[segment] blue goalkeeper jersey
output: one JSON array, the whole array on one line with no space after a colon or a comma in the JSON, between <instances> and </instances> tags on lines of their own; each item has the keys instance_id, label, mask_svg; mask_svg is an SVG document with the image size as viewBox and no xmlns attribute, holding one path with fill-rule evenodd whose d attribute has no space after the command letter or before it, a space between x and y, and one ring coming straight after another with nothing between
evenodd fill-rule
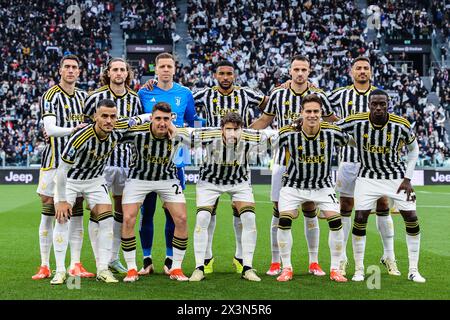
<instances>
[{"instance_id":1,"label":"blue goalkeeper jersey","mask_svg":"<svg viewBox=\"0 0 450 320\"><path fill-rule=\"evenodd\" d=\"M164 90L154 85L154 87L151 91L145 88L140 89L138 92L139 97L145 113L151 113L155 104L159 102L165 102L171 105L173 115L175 116L173 122L176 127L184 127L184 123L187 123L189 127L195 127L195 122L199 121L201 127L207 122L203 119L198 117L197 113L196 113L194 100L192 92L188 88L174 82L172 88L168 90ZM188 148L180 148L179 153L174 157L174 162L178 167L182 167L186 164L190 164L190 153Z\"/></svg>"},{"instance_id":2,"label":"blue goalkeeper jersey","mask_svg":"<svg viewBox=\"0 0 450 320\"><path fill-rule=\"evenodd\" d=\"M151 91L145 88L140 89L138 92L139 97L145 113L151 113L154 105L159 102L165 102L170 104L172 109L172 113L175 117L174 122L175 127L184 127L184 123L187 123L189 127L195 127L195 121L199 121L203 124L204 120L198 117L195 109L195 105L192 93L189 89L177 83L173 83L173 87L168 90L163 90L155 85L153 90Z\"/></svg>"}]
</instances>

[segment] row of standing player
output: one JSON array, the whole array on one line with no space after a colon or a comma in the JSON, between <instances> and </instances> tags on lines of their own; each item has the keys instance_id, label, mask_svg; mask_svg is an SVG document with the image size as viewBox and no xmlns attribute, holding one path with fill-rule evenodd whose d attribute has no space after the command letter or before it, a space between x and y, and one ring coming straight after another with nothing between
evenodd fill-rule
<instances>
[{"instance_id":1,"label":"row of standing player","mask_svg":"<svg viewBox=\"0 0 450 320\"><path fill-rule=\"evenodd\" d=\"M309 73L309 60L300 58L301 59L293 59L291 69L292 82L284 90L279 90L278 95L286 95L276 99L275 91L271 96L273 102L266 108L268 99L251 90L233 86L234 73L233 64L224 63L216 68L216 76L219 86L214 88L208 88L195 94L195 103L204 104L209 112L210 125L214 125L214 119L219 119L225 110L234 109L245 116L248 109L253 103L260 106L265 114L251 126L257 129L259 125L267 126L277 114L279 126L290 122L298 116L301 98L311 91L320 92L308 86L307 78ZM174 61L170 55L162 55L157 63L158 81L154 96L147 96L147 101L154 104L164 98L157 95L159 87L162 94L166 94L174 101L170 101L173 106L180 106L184 99L175 89L183 89L172 82L174 70ZM342 108L346 104L351 107L352 93L361 97L361 103L354 107L354 111L358 112L358 108L366 103L367 93L371 91L370 81L370 64L364 60L359 60L354 63L352 71L355 82L354 86L345 89L342 95L333 101ZM110 74L109 85L100 89L97 93L101 92L114 98L120 103L129 91L123 84L130 78L130 71L122 59L109 61L108 67L105 71ZM317 253L314 249L319 246L314 245L318 239L317 232L318 228L314 226L306 231L308 241L310 257L310 271L317 275L324 274L317 262ZM275 207L272 228L272 264L268 273L273 274L279 273L279 257L277 257L276 231L277 221L277 211ZM237 248L234 262L238 269L242 268L242 264L239 250L241 246L239 239L240 224L238 217L235 217L235 227L237 238ZM149 273L153 270L151 260L151 255L148 251L148 244L143 243L144 255L144 267L141 271L142 274ZM213 259L211 250L212 236L210 236L206 256L206 272L211 271ZM113 190L116 205L115 214L116 222L120 223L120 198L116 195L121 193ZM125 270L118 263L117 255L115 253L109 267ZM141 240L149 239L145 234L146 227L145 219L147 215L143 214L144 219L141 230ZM315 212L315 207L304 208L309 204L305 204L303 210L305 214ZM75 256L71 265L71 270L75 269L80 260ZM387 243L384 252L390 254L389 245L389 240L383 239L383 243ZM212 221L208 231L211 235L216 221ZM170 259L166 259L166 271L170 269ZM307 225L312 226L315 222L316 218L310 217L312 221ZM141 99L145 102L145 95L149 93L144 90ZM170 238L170 228L165 227L169 232L167 243L171 243ZM176 119L185 119L181 111ZM389 224L388 218L378 224ZM130 112L130 101L128 100L126 108ZM189 120L189 113L186 120L191 121L195 119L193 115ZM168 245L167 254L170 258L170 245ZM117 175L107 173L106 177L113 177ZM42 266L48 266L48 262L43 260ZM387 265L391 273L393 263ZM341 213L348 212L345 206ZM116 241L116 247L120 246L120 241ZM276 184L272 184L273 189L277 189ZM42 239L45 232L40 232ZM327 96L323 95L323 99L325 102ZM364 90L367 83L369 88ZM387 234L386 238L393 238ZM395 259L389 259L395 263ZM275 198L272 191L272 198ZM328 111L325 115L330 115ZM47 206L45 210L50 210Z\"/></svg>"}]
</instances>

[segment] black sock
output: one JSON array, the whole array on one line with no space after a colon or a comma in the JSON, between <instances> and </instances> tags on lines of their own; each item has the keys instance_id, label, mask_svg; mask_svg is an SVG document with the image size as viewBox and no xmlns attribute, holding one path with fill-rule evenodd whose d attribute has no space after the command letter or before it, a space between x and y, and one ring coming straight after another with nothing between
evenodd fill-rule
<instances>
[{"instance_id":1,"label":"black sock","mask_svg":"<svg viewBox=\"0 0 450 320\"><path fill-rule=\"evenodd\" d=\"M195 268L198 269L202 271L203 273L204 271L204 266L200 266L200 267Z\"/></svg>"},{"instance_id":2,"label":"black sock","mask_svg":"<svg viewBox=\"0 0 450 320\"><path fill-rule=\"evenodd\" d=\"M243 259L234 257L242 266L243 263Z\"/></svg>"},{"instance_id":3,"label":"black sock","mask_svg":"<svg viewBox=\"0 0 450 320\"><path fill-rule=\"evenodd\" d=\"M244 273L248 270L253 269L251 267L247 266L243 266L243 270L242 273Z\"/></svg>"},{"instance_id":4,"label":"black sock","mask_svg":"<svg viewBox=\"0 0 450 320\"><path fill-rule=\"evenodd\" d=\"M151 257L147 257L145 258L144 259L144 269L146 268L152 264L152 259Z\"/></svg>"},{"instance_id":5,"label":"black sock","mask_svg":"<svg viewBox=\"0 0 450 320\"><path fill-rule=\"evenodd\" d=\"M213 258L208 258L210 259L205 259L204 261L204 265L208 265Z\"/></svg>"},{"instance_id":6,"label":"black sock","mask_svg":"<svg viewBox=\"0 0 450 320\"><path fill-rule=\"evenodd\" d=\"M169 269L170 270L172 266L172 259L168 257L167 256L164 263L166 267L167 266Z\"/></svg>"}]
</instances>

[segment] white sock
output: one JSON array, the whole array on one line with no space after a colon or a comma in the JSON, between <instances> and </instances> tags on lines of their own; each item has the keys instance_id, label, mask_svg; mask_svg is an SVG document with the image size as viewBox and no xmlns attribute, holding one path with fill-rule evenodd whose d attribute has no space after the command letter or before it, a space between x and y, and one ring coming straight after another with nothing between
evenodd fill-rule
<instances>
[{"instance_id":1,"label":"white sock","mask_svg":"<svg viewBox=\"0 0 450 320\"><path fill-rule=\"evenodd\" d=\"M99 226L98 222L95 222L91 220L89 220L88 229L89 237L93 251L95 260L96 261L96 265L98 265L98 260L99 256L98 251L98 234Z\"/></svg>"},{"instance_id":2,"label":"white sock","mask_svg":"<svg viewBox=\"0 0 450 320\"><path fill-rule=\"evenodd\" d=\"M136 259L136 250L131 250L133 251L123 251L124 258L127 265L127 270L131 270L133 269L137 270Z\"/></svg>"},{"instance_id":3,"label":"white sock","mask_svg":"<svg viewBox=\"0 0 450 320\"><path fill-rule=\"evenodd\" d=\"M121 242L122 225L123 223L118 221L114 218L113 227L113 240L111 254L110 262L112 262L119 259L119 254Z\"/></svg>"},{"instance_id":4,"label":"white sock","mask_svg":"<svg viewBox=\"0 0 450 320\"><path fill-rule=\"evenodd\" d=\"M343 239L344 237L342 227L340 230L334 231L329 230L329 237L328 241L330 250L331 259L331 263L330 270L334 270L333 269L337 270L339 269L339 265L342 254L342 250L343 246L342 247Z\"/></svg>"},{"instance_id":5,"label":"white sock","mask_svg":"<svg viewBox=\"0 0 450 320\"><path fill-rule=\"evenodd\" d=\"M242 223L241 218L234 216L233 217L233 223L235 235L236 244L235 257L239 259L243 259L242 252L243 251L242 246Z\"/></svg>"},{"instance_id":6,"label":"white sock","mask_svg":"<svg viewBox=\"0 0 450 320\"><path fill-rule=\"evenodd\" d=\"M54 216L48 216L41 214L41 220L39 228L39 240L40 248L41 262L41 266L49 266L50 253L53 240L53 221L55 220Z\"/></svg>"},{"instance_id":7,"label":"white sock","mask_svg":"<svg viewBox=\"0 0 450 320\"><path fill-rule=\"evenodd\" d=\"M271 227L270 229L271 249L272 258L271 262L274 263L279 263L280 261L280 253L278 245L277 235L278 229L279 218L276 217L272 215Z\"/></svg>"},{"instance_id":8,"label":"white sock","mask_svg":"<svg viewBox=\"0 0 450 320\"><path fill-rule=\"evenodd\" d=\"M346 252L348 240L352 227L351 216L341 216L341 218L343 229L342 227L344 239L343 240L343 247L341 260L346 261L348 260Z\"/></svg>"},{"instance_id":9,"label":"white sock","mask_svg":"<svg viewBox=\"0 0 450 320\"><path fill-rule=\"evenodd\" d=\"M196 223L194 231L194 248L196 267L204 266L205 254L207 247L209 243L209 227L212 221L210 211L202 210L197 213L196 219Z\"/></svg>"},{"instance_id":10,"label":"white sock","mask_svg":"<svg viewBox=\"0 0 450 320\"><path fill-rule=\"evenodd\" d=\"M251 211L246 211L240 215L240 219L242 223L242 252L243 266L253 267L252 266L253 257L256 245L257 235L256 224L255 213Z\"/></svg>"},{"instance_id":11,"label":"white sock","mask_svg":"<svg viewBox=\"0 0 450 320\"><path fill-rule=\"evenodd\" d=\"M391 215L386 216L382 216L376 215L376 225L379 232L381 236L383 245L384 252L383 257L388 258L395 261L394 246L394 229L393 220Z\"/></svg>"},{"instance_id":12,"label":"white sock","mask_svg":"<svg viewBox=\"0 0 450 320\"><path fill-rule=\"evenodd\" d=\"M280 252L281 261L282 261L283 268L292 268L291 259L291 254L292 244L293 242L291 229L285 230L279 229L277 233L277 239Z\"/></svg>"},{"instance_id":13,"label":"white sock","mask_svg":"<svg viewBox=\"0 0 450 320\"><path fill-rule=\"evenodd\" d=\"M84 231L83 224L83 216L74 216L70 218L69 231L69 238L71 257L70 269L74 268L76 263L80 263L81 250L82 248Z\"/></svg>"},{"instance_id":14,"label":"white sock","mask_svg":"<svg viewBox=\"0 0 450 320\"><path fill-rule=\"evenodd\" d=\"M420 233L417 235L413 236L406 234L406 239L408 251L409 267L409 271L411 272L418 271L418 264L420 248Z\"/></svg>"},{"instance_id":15,"label":"white sock","mask_svg":"<svg viewBox=\"0 0 450 320\"><path fill-rule=\"evenodd\" d=\"M206 249L205 259L210 259L213 257L212 248L213 238L216 225L216 215L210 215L211 217L207 232L208 234L208 241Z\"/></svg>"},{"instance_id":16,"label":"white sock","mask_svg":"<svg viewBox=\"0 0 450 320\"><path fill-rule=\"evenodd\" d=\"M182 264L186 251L186 249L182 250L175 247L173 247L173 256L172 269L181 269Z\"/></svg>"},{"instance_id":17,"label":"white sock","mask_svg":"<svg viewBox=\"0 0 450 320\"><path fill-rule=\"evenodd\" d=\"M316 217L312 218L304 217L304 232L306 237L308 248L309 259L309 263L318 263L318 256L319 242L320 232L318 218Z\"/></svg>"},{"instance_id":18,"label":"white sock","mask_svg":"<svg viewBox=\"0 0 450 320\"><path fill-rule=\"evenodd\" d=\"M366 236L356 236L352 233L352 243L354 256L355 264L355 269L360 269L361 267L364 271L364 256L365 252Z\"/></svg>"},{"instance_id":19,"label":"white sock","mask_svg":"<svg viewBox=\"0 0 450 320\"><path fill-rule=\"evenodd\" d=\"M65 261L68 244L69 232L69 227L70 219L68 222L61 224L57 221L55 222L55 226L53 234L53 242L56 264L56 272L66 272Z\"/></svg>"},{"instance_id":20,"label":"white sock","mask_svg":"<svg viewBox=\"0 0 450 320\"><path fill-rule=\"evenodd\" d=\"M99 221L98 242L98 252L99 256L98 258L97 273L104 270L107 270L111 255L112 244L113 238L113 219L112 215Z\"/></svg>"}]
</instances>

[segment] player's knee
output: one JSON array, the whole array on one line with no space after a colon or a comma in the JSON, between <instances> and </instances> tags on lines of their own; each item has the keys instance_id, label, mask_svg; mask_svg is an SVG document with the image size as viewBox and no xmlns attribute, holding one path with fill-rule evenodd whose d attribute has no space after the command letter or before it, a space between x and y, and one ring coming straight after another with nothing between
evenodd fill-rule
<instances>
[{"instance_id":1,"label":"player's knee","mask_svg":"<svg viewBox=\"0 0 450 320\"><path fill-rule=\"evenodd\" d=\"M290 217L285 216L281 216L279 220L278 227L278 228L283 230L287 230L291 229L292 225L292 218Z\"/></svg>"},{"instance_id":2,"label":"player's knee","mask_svg":"<svg viewBox=\"0 0 450 320\"><path fill-rule=\"evenodd\" d=\"M354 202L353 198L345 197L340 197L340 202L341 214L342 216L342 211L346 212L350 212L350 215L352 210L353 210Z\"/></svg>"},{"instance_id":3,"label":"player's knee","mask_svg":"<svg viewBox=\"0 0 450 320\"><path fill-rule=\"evenodd\" d=\"M53 205L54 203L53 197L46 196L44 195L40 195L41 201L42 204L45 205Z\"/></svg>"},{"instance_id":4,"label":"player's knee","mask_svg":"<svg viewBox=\"0 0 450 320\"><path fill-rule=\"evenodd\" d=\"M185 227L187 223L187 215L185 214L178 214L172 217L175 225L177 227Z\"/></svg>"},{"instance_id":5,"label":"player's knee","mask_svg":"<svg viewBox=\"0 0 450 320\"><path fill-rule=\"evenodd\" d=\"M378 215L378 212L388 212L389 214L389 201L387 197L383 197L379 199L378 198L376 205L376 209Z\"/></svg>"},{"instance_id":6,"label":"player's knee","mask_svg":"<svg viewBox=\"0 0 450 320\"><path fill-rule=\"evenodd\" d=\"M359 210L355 212L355 216L353 224L352 233L353 235L358 236L365 236L366 232L368 216L370 213L370 211L366 212L367 211L359 211Z\"/></svg>"},{"instance_id":7,"label":"player's knee","mask_svg":"<svg viewBox=\"0 0 450 320\"><path fill-rule=\"evenodd\" d=\"M208 208L198 208L197 211L196 224L201 228L208 228L209 224L211 220L211 215L212 209Z\"/></svg>"},{"instance_id":8,"label":"player's knee","mask_svg":"<svg viewBox=\"0 0 450 320\"><path fill-rule=\"evenodd\" d=\"M402 215L404 220L406 229L406 233L411 236L414 236L419 234L420 232L420 228L418 218L415 211L402 211Z\"/></svg>"},{"instance_id":9,"label":"player's knee","mask_svg":"<svg viewBox=\"0 0 450 320\"><path fill-rule=\"evenodd\" d=\"M340 215L337 215L327 218L327 223L328 221L330 231L340 231L338 230L342 229L342 223Z\"/></svg>"},{"instance_id":10,"label":"player's knee","mask_svg":"<svg viewBox=\"0 0 450 320\"><path fill-rule=\"evenodd\" d=\"M369 212L357 210L355 213L354 221L358 223L367 223L369 214L370 214L370 210Z\"/></svg>"},{"instance_id":11,"label":"player's knee","mask_svg":"<svg viewBox=\"0 0 450 320\"><path fill-rule=\"evenodd\" d=\"M302 209L303 215L305 217L312 218L316 217L316 210L314 209L312 210Z\"/></svg>"}]
</instances>

